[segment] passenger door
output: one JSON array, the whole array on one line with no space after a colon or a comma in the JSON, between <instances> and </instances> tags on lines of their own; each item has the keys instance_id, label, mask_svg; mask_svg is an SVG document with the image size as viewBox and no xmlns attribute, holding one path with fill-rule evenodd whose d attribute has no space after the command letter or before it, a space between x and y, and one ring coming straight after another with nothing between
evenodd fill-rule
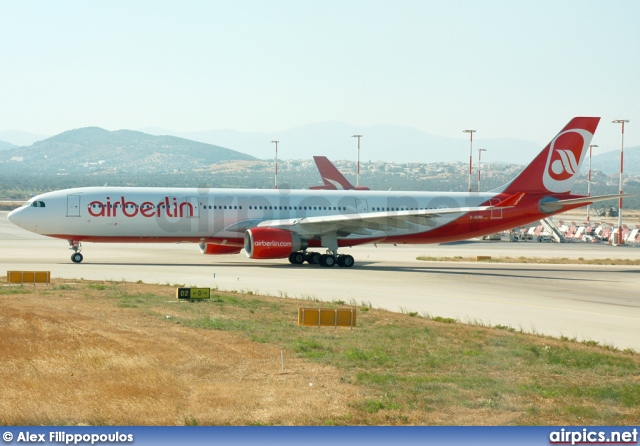
<instances>
[{"instance_id":1,"label":"passenger door","mask_svg":"<svg viewBox=\"0 0 640 446\"><path fill-rule=\"evenodd\" d=\"M80 217L80 195L67 195L67 217Z\"/></svg>"}]
</instances>

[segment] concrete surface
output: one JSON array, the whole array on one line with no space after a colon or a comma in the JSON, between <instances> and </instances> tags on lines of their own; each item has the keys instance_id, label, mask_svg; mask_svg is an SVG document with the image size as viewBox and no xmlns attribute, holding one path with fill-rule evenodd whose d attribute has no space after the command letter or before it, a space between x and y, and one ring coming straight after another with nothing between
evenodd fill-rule
<instances>
[{"instance_id":1,"label":"concrete surface","mask_svg":"<svg viewBox=\"0 0 640 446\"><path fill-rule=\"evenodd\" d=\"M528 242L463 242L445 245L367 246L342 250L355 256L356 264L353 268L323 268L313 265L291 266L287 260L261 261L247 259L244 254L225 256L203 256L195 244L83 244L84 263L73 265L66 242L29 233L11 224L6 218L7 212L0 212L0 276L8 270L51 270L52 277L134 281L216 287L223 290L250 291L277 296L342 301L396 311L416 311L420 314L456 318L464 322L507 325L519 330L600 342L620 348L632 348L640 352L640 266L632 266L502 264L429 262L415 260L418 255L441 257L486 255L497 256L612 258L640 259L640 248L634 246L616 247L592 244L559 244Z\"/></svg>"}]
</instances>

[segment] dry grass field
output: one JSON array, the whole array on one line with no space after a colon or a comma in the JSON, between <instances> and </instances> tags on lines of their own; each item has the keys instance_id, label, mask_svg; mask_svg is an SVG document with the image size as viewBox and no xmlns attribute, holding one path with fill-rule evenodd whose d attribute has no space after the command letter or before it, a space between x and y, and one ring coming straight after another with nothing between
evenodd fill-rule
<instances>
[{"instance_id":1,"label":"dry grass field","mask_svg":"<svg viewBox=\"0 0 640 446\"><path fill-rule=\"evenodd\" d=\"M318 306L316 302L232 293L214 293L210 302L177 302L173 286L126 283L55 280L50 286L8 286L0 279L0 425L424 425L635 424L640 417L640 355L632 351L621 352L607 346L520 333L509 327L481 327L426 315L391 313L358 305L358 325L355 329L301 328L297 326L297 306ZM282 373L281 347L285 354L285 369Z\"/></svg>"},{"instance_id":2,"label":"dry grass field","mask_svg":"<svg viewBox=\"0 0 640 446\"><path fill-rule=\"evenodd\" d=\"M349 411L348 402L357 398L358 388L341 382L339 370L286 355L282 374L280 347L253 342L223 331L192 329L170 321L172 307L177 306L170 287L128 284L128 292L141 297L155 292L166 296L168 319L135 311L110 298L100 298L100 287L88 289L59 283L49 287L31 287L17 288L29 294L5 294L0 296L0 396L0 425L78 424L106 425L182 425L195 423L221 425L274 424L311 424L345 416Z\"/></svg>"}]
</instances>

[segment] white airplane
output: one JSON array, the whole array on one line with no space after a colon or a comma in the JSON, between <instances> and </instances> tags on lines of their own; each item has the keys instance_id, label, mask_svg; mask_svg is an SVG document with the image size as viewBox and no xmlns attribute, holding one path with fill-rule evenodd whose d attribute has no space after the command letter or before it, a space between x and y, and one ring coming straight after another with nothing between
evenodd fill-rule
<instances>
[{"instance_id":1,"label":"white airplane","mask_svg":"<svg viewBox=\"0 0 640 446\"><path fill-rule=\"evenodd\" d=\"M312 263L328 267L351 267L355 262L353 256L338 254L339 248L371 243L417 244L448 242L478 237L524 225L567 210L619 196L615 195L592 197L569 194L600 118L594 117L578 117L573 119L515 179L498 189L489 192L469 193L331 190L300 190L115 187L87 187L61 190L37 195L7 216L11 222L34 233L67 240L73 252L71 261L82 262L81 242L158 243L194 242L199 244L202 253L211 255L239 253L243 247L251 259L269 259L288 258L292 264ZM325 255L308 249L326 247Z\"/></svg>"}]
</instances>

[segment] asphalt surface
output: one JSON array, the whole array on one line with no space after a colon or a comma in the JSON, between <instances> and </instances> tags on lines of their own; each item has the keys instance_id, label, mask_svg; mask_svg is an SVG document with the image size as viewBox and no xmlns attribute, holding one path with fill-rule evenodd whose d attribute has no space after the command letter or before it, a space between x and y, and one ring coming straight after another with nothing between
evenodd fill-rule
<instances>
[{"instance_id":1,"label":"asphalt surface","mask_svg":"<svg viewBox=\"0 0 640 446\"><path fill-rule=\"evenodd\" d=\"M456 318L463 322L510 326L517 330L601 342L621 349L630 348L640 352L640 266L493 264L470 262L427 262L415 260L418 255L441 257L488 255L492 256L559 257L594 259L617 258L640 259L640 246L614 247L598 244L574 243L563 244L528 242L464 242L441 245L367 246L342 250L354 256L357 264L352 268L323 268L313 265L292 266L285 260L262 261L247 259L245 255L204 256L195 244L83 244L84 259L82 264L72 264L66 241L38 236L16 227L6 219L7 212L0 212L0 275L9 270L49 270L55 278L138 281L166 284L181 284L325 301L341 300L347 303L434 316Z\"/></svg>"}]
</instances>

